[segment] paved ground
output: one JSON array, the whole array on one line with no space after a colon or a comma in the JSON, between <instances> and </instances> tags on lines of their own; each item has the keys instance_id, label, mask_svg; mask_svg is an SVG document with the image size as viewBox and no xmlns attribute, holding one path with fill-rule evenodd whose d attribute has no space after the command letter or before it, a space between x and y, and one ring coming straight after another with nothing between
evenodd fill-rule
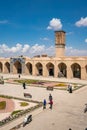
<instances>
[{"instance_id":1,"label":"paved ground","mask_svg":"<svg viewBox=\"0 0 87 130\"><path fill-rule=\"evenodd\" d=\"M53 103L54 101L53 109L51 110L49 109L49 105L47 105L47 109L45 110L44 110L41 108L38 109L31 113L33 117L33 121L29 124L24 127L22 127L18 130L67 130L70 128L72 128L72 130L85 130L85 129L87 126L87 113L85 113L83 112L85 105L83 104L87 103L87 86L75 91L71 94L66 91L60 90L48 91L44 88L31 87L27 86L27 90L26 88L24 91L21 85L3 84L5 85L0 85L0 94L4 94L14 96L12 95L23 98L23 91L31 93L33 97L31 98L34 100L43 101L44 97L48 102L49 93L51 93L53 97ZM87 84L87 81L74 79L73 80L65 79L66 78L60 79L50 77L48 78L43 78L46 80L51 80L69 82L80 83ZM18 124L22 122L24 118L24 116L20 118L5 126L0 128L2 130L8 130ZM3 75L4 79L5 78L12 76L16 78L19 75ZM31 77L26 76L26 78L44 79L42 78L44 77L35 77L29 76ZM21 78L25 78L25 76L21 76Z\"/></svg>"}]
</instances>

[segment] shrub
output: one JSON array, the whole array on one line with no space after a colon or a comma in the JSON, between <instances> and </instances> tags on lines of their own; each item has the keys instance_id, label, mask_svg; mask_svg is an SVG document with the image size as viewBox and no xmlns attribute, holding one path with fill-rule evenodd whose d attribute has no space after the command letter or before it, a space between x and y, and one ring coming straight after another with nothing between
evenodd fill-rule
<instances>
[{"instance_id":1,"label":"shrub","mask_svg":"<svg viewBox=\"0 0 87 130\"><path fill-rule=\"evenodd\" d=\"M20 106L23 106L24 107L29 105L29 103L25 102L20 102Z\"/></svg>"},{"instance_id":2,"label":"shrub","mask_svg":"<svg viewBox=\"0 0 87 130\"><path fill-rule=\"evenodd\" d=\"M39 81L37 80L33 80L25 79L23 80L13 80L16 82L20 83L24 83L25 82L27 84L37 83Z\"/></svg>"},{"instance_id":3,"label":"shrub","mask_svg":"<svg viewBox=\"0 0 87 130\"><path fill-rule=\"evenodd\" d=\"M54 86L63 87L67 87L67 84L61 83L57 84Z\"/></svg>"},{"instance_id":4,"label":"shrub","mask_svg":"<svg viewBox=\"0 0 87 130\"><path fill-rule=\"evenodd\" d=\"M0 104L0 110L7 108L6 107L6 101L1 101Z\"/></svg>"},{"instance_id":5,"label":"shrub","mask_svg":"<svg viewBox=\"0 0 87 130\"><path fill-rule=\"evenodd\" d=\"M11 114L11 116L15 115L21 112L23 110L15 110L17 111L13 111Z\"/></svg>"}]
</instances>

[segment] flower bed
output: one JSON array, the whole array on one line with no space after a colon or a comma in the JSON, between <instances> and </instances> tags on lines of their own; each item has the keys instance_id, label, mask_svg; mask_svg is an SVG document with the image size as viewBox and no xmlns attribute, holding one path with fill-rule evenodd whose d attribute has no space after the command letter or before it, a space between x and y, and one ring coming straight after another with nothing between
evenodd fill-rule
<instances>
[{"instance_id":1,"label":"flower bed","mask_svg":"<svg viewBox=\"0 0 87 130\"><path fill-rule=\"evenodd\" d=\"M42 102L35 101L26 99L23 99L15 97L8 96L2 95L0 95L0 97L2 97L11 99L15 99L19 100L24 101L35 103L38 103L34 106L23 110L18 110L18 111L14 113L16 114L12 114L4 119L0 121L0 126L2 126L9 122L10 122L15 119L21 117L19 116L23 116L23 115L28 113L42 106Z\"/></svg>"}]
</instances>

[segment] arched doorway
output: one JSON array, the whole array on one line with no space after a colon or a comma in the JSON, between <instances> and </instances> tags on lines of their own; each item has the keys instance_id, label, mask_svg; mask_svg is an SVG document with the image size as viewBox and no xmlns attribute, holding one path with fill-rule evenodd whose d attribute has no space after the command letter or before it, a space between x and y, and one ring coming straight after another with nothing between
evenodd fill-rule
<instances>
[{"instance_id":1,"label":"arched doorway","mask_svg":"<svg viewBox=\"0 0 87 130\"><path fill-rule=\"evenodd\" d=\"M60 63L58 66L59 70L58 75L58 77L67 77L67 70L66 72L67 68L67 67L65 63Z\"/></svg>"},{"instance_id":2,"label":"arched doorway","mask_svg":"<svg viewBox=\"0 0 87 130\"><path fill-rule=\"evenodd\" d=\"M30 75L32 75L32 64L28 62L26 65L26 73Z\"/></svg>"},{"instance_id":3,"label":"arched doorway","mask_svg":"<svg viewBox=\"0 0 87 130\"><path fill-rule=\"evenodd\" d=\"M20 62L18 61L17 60L14 64L13 69L13 73L21 74L22 72L22 66Z\"/></svg>"},{"instance_id":4,"label":"arched doorway","mask_svg":"<svg viewBox=\"0 0 87 130\"><path fill-rule=\"evenodd\" d=\"M48 63L46 66L48 71L48 75L50 76L54 76L54 65L52 63Z\"/></svg>"},{"instance_id":5,"label":"arched doorway","mask_svg":"<svg viewBox=\"0 0 87 130\"><path fill-rule=\"evenodd\" d=\"M43 67L41 63L37 63L36 65L36 69L37 73L36 71L37 75L43 75Z\"/></svg>"},{"instance_id":6,"label":"arched doorway","mask_svg":"<svg viewBox=\"0 0 87 130\"><path fill-rule=\"evenodd\" d=\"M4 72L6 73L10 73L10 64L7 62L6 61L4 68Z\"/></svg>"},{"instance_id":7,"label":"arched doorway","mask_svg":"<svg viewBox=\"0 0 87 130\"><path fill-rule=\"evenodd\" d=\"M2 73L3 69L2 63L0 61L0 73Z\"/></svg>"},{"instance_id":8,"label":"arched doorway","mask_svg":"<svg viewBox=\"0 0 87 130\"><path fill-rule=\"evenodd\" d=\"M81 78L81 68L79 64L75 63L71 65L73 76L75 78Z\"/></svg>"}]
</instances>

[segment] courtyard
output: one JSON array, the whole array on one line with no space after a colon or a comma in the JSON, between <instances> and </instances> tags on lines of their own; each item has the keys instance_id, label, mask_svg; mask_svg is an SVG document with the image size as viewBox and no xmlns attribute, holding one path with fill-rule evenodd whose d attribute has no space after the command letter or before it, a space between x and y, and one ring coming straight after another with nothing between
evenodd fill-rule
<instances>
[{"instance_id":1,"label":"courtyard","mask_svg":"<svg viewBox=\"0 0 87 130\"><path fill-rule=\"evenodd\" d=\"M53 97L53 109L51 110L49 109L49 105L48 103L47 106L46 110L42 110L44 109L41 107L31 112L33 120L32 122L24 127L19 128L19 130L29 130L27 129L35 130L39 130L37 129L44 130L67 130L70 128L72 128L72 130L85 130L85 129L87 126L87 113L84 113L85 104L87 103L87 81L83 80L76 79L70 80L63 78L54 78L50 77L46 80L52 81L55 81L73 83L85 84L85 86L75 91L71 94L69 93L65 90L61 90L55 89L52 91L47 91L46 88L42 87L36 87L33 85L32 87L28 85L27 84L26 89L23 89L22 84L18 84L6 83L3 85L0 84L0 95L7 95L16 97L20 98L29 99L24 97L23 93L26 92L30 93L32 96L32 100L42 102L44 98L45 99L47 100L47 104L49 101L48 99L49 97L49 93L51 93ZM18 124L22 123L24 119L25 114L23 116L1 127L0 128L2 130L9 130ZM23 78L29 79L27 78L36 79L43 79L45 80L47 79L45 78L37 76L38 77L30 77L23 75L20 77ZM3 75L4 78L16 78L19 76L17 75ZM4 112L0 113L0 117L2 120L2 117L8 116L9 113L2 113Z\"/></svg>"}]
</instances>

